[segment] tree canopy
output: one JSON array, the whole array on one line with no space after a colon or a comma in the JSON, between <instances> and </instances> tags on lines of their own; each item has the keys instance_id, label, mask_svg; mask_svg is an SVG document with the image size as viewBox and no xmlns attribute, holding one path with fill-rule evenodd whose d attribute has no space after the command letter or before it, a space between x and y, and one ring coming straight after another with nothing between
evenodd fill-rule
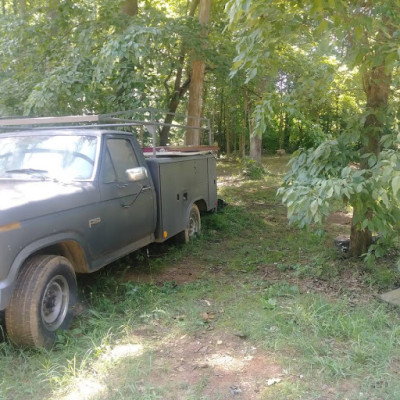
<instances>
[{"instance_id":1,"label":"tree canopy","mask_svg":"<svg viewBox=\"0 0 400 400\"><path fill-rule=\"evenodd\" d=\"M278 104L287 119L299 121L302 126L314 132L315 146L298 152L291 162L291 169L280 192L288 208L289 220L303 225L320 224L338 202L349 203L353 208L353 216L350 251L354 256L374 250L376 255L382 254L380 248L372 245L374 233L379 232L383 237L380 243L391 236L399 220L399 170L397 117L398 95L394 89L398 80L399 47L397 38L400 33L400 4L396 2L376 1L333 1L325 0L264 2L260 0L230 0L228 6L231 27L240 26L241 37L238 41L238 51L233 71L244 70L248 80L268 77L276 87L272 92L276 99L271 103L271 89L265 91L258 106L258 129L260 134L266 130L269 122L281 116L272 106Z\"/></svg>"},{"instance_id":2,"label":"tree canopy","mask_svg":"<svg viewBox=\"0 0 400 400\"><path fill-rule=\"evenodd\" d=\"M382 244L390 239L398 224L400 179L398 151L398 107L400 6L398 2L358 0L279 0L266 2L262 0L118 0L76 0L2 0L0 10L0 116L25 115L37 116L110 112L149 107L164 111L158 116L171 123L174 113L186 114L190 102L189 89L197 79L197 71L201 71L203 81L197 86L196 115L210 117L215 139L225 154L243 156L250 151L252 156L259 159L261 151L274 152L278 149L296 152L280 194L287 207L290 220L302 226L320 226L330 211L342 203L351 205L354 211L351 251L354 256L368 252L382 255ZM164 128L159 131L159 144L184 141L182 135ZM372 245L376 233L381 234L379 242ZM201 13L209 7L209 18Z\"/></svg>"}]
</instances>

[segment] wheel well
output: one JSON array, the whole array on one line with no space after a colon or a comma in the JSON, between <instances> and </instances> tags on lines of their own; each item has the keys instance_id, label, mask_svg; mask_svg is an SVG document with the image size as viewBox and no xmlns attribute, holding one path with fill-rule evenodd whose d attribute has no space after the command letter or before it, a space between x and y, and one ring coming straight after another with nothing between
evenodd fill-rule
<instances>
[{"instance_id":1,"label":"wheel well","mask_svg":"<svg viewBox=\"0 0 400 400\"><path fill-rule=\"evenodd\" d=\"M47 247L41 249L34 254L43 254L57 255L62 256L68 259L71 263L76 273L86 273L90 272L87 263L85 252L77 242L71 240L54 244Z\"/></svg>"},{"instance_id":2,"label":"wheel well","mask_svg":"<svg viewBox=\"0 0 400 400\"><path fill-rule=\"evenodd\" d=\"M199 209L200 212L206 212L207 210L207 206L206 202L202 199L195 202L195 203Z\"/></svg>"}]
</instances>

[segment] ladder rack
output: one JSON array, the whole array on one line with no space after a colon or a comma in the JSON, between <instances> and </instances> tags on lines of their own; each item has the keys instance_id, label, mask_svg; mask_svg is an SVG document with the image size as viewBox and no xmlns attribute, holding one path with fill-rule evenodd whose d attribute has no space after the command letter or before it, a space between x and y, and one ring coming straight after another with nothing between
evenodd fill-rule
<instances>
[{"instance_id":1,"label":"ladder rack","mask_svg":"<svg viewBox=\"0 0 400 400\"><path fill-rule=\"evenodd\" d=\"M156 136L157 130L165 126L183 129L196 129L206 132L208 137L208 146L186 146L179 150L180 146L168 146L158 147L160 154L167 154L164 152L217 151L218 147L212 145L212 133L210 120L206 118L190 117L192 120L200 120L200 126L192 126L184 124L170 123L166 123L157 119L155 114L170 115L177 117L186 118L186 116L172 113L165 112L152 108L142 108L133 110L122 111L106 114L61 116L57 117L36 117L0 118L0 132L32 129L36 130L41 129L67 129L120 128L124 129L135 126L144 127L150 133L152 140L152 153L155 158L157 154ZM143 114L143 119L134 119L128 117L139 113Z\"/></svg>"}]
</instances>

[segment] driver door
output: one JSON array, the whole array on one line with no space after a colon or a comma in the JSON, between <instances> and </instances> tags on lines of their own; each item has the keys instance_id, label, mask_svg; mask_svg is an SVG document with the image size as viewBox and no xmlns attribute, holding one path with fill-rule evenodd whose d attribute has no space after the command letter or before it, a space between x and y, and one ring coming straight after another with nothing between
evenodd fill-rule
<instances>
[{"instance_id":1,"label":"driver door","mask_svg":"<svg viewBox=\"0 0 400 400\"><path fill-rule=\"evenodd\" d=\"M154 233L155 219L155 198L151 180L146 176L140 181L131 181L126 171L141 166L135 153L130 139L123 136L111 135L105 137L99 181L102 215L101 254L115 251L140 240Z\"/></svg>"}]
</instances>

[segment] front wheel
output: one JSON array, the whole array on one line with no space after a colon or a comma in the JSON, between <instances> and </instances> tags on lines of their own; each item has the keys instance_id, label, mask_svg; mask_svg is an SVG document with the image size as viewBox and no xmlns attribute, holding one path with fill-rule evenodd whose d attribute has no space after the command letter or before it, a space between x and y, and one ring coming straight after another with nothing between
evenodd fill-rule
<instances>
[{"instance_id":1,"label":"front wheel","mask_svg":"<svg viewBox=\"0 0 400 400\"><path fill-rule=\"evenodd\" d=\"M5 316L7 333L12 342L19 346L38 347L50 348L55 343L57 329L68 329L72 316L71 308L75 304L77 296L77 287L75 274L72 265L66 258L59 256L34 256L25 263L17 280L10 304L6 310Z\"/></svg>"},{"instance_id":2,"label":"front wheel","mask_svg":"<svg viewBox=\"0 0 400 400\"><path fill-rule=\"evenodd\" d=\"M176 237L178 243L187 243L193 239L200 234L201 230L201 221L200 212L197 205L193 204L191 207L187 226L184 231L180 232Z\"/></svg>"}]
</instances>

